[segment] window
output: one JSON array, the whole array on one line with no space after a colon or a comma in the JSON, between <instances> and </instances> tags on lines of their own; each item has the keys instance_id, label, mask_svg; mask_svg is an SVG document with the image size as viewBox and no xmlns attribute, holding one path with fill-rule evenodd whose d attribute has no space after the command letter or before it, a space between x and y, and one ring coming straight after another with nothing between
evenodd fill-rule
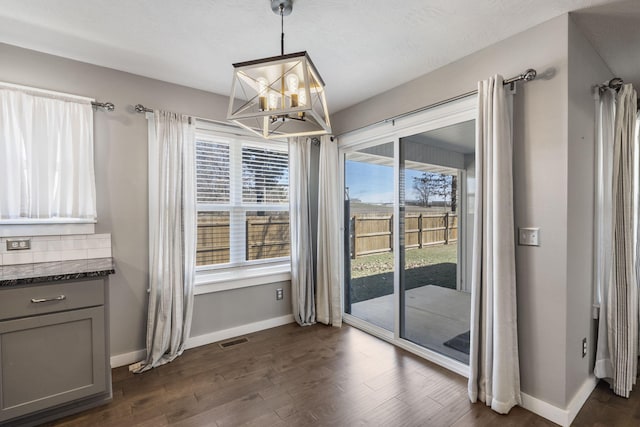
<instances>
[{"instance_id":1,"label":"window","mask_svg":"<svg viewBox=\"0 0 640 427\"><path fill-rule=\"evenodd\" d=\"M0 169L4 176L0 183L0 223L21 227L31 224L35 226L70 224L92 224L96 222L96 207L93 147L93 114L91 99L0 82ZM28 234L41 234L33 230Z\"/></svg>"},{"instance_id":2,"label":"window","mask_svg":"<svg viewBox=\"0 0 640 427\"><path fill-rule=\"evenodd\" d=\"M287 144L273 141L263 142L248 138L220 136L212 132L200 131L196 137L197 206L198 214L196 266L200 269L212 269L224 267L232 267L288 260L290 248L289 237L288 164Z\"/></svg>"}]
</instances>

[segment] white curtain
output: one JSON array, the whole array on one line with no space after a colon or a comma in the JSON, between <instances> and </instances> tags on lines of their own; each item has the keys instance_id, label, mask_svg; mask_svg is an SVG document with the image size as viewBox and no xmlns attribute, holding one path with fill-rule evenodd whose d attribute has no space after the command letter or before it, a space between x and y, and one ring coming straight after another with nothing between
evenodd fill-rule
<instances>
[{"instance_id":1,"label":"white curtain","mask_svg":"<svg viewBox=\"0 0 640 427\"><path fill-rule=\"evenodd\" d=\"M480 399L498 413L508 413L513 406L521 404L517 334L516 297L512 169L512 143L510 95L505 92L502 76L496 76L488 80L479 82L478 99L478 114L476 122L476 174L477 190L475 202L475 222L474 226L471 295L470 373L468 387L469 396L472 402Z\"/></svg>"},{"instance_id":2,"label":"white curtain","mask_svg":"<svg viewBox=\"0 0 640 427\"><path fill-rule=\"evenodd\" d=\"M611 187L603 190L611 192L610 220L606 214L598 218L603 230L610 230L611 247L602 249L611 253L610 267L601 278L601 306L599 320L599 332L596 362L594 372L597 377L607 379L615 393L627 398L636 381L638 349L638 285L636 273L637 266L635 257L637 229L637 193L638 187L636 122L637 118L637 93L630 84L625 84L616 96L611 171ZM602 109L609 109L608 103L613 94L606 89L601 97ZM605 123L600 123L604 132L608 130ZM602 221L611 221L610 224L602 224ZM597 259L598 266L604 261Z\"/></svg>"},{"instance_id":3,"label":"white curtain","mask_svg":"<svg viewBox=\"0 0 640 427\"><path fill-rule=\"evenodd\" d=\"M138 373L171 361L184 352L185 343L189 336L193 310L196 239L195 160L195 126L190 117L163 111L156 111L149 115L149 194L150 280L147 333L147 356Z\"/></svg>"},{"instance_id":4,"label":"white curtain","mask_svg":"<svg viewBox=\"0 0 640 427\"><path fill-rule=\"evenodd\" d=\"M612 196L613 192L613 150L615 134L615 104L616 92L611 89L604 89L597 99L596 120L596 205L595 228L595 281L594 298L595 318L607 319L608 295L607 289L611 274L613 243L612 244L613 206ZM599 321L594 373L597 378L613 378L613 366L610 355L608 327L606 321Z\"/></svg>"},{"instance_id":5,"label":"white curtain","mask_svg":"<svg viewBox=\"0 0 640 427\"><path fill-rule=\"evenodd\" d=\"M601 316L606 314L606 304L601 304L606 297L602 291L609 277L611 271L612 251L612 209L613 151L615 132L615 100L616 92L610 89L606 89L597 96L596 115L596 181L595 242L594 246L596 254L595 267L595 289L593 293L594 317L598 318L598 309ZM598 343L598 352L604 351L603 355L608 353L606 342L606 333L598 335L600 339L605 337L605 341ZM605 360L598 355L596 359L596 370L611 372L610 368L603 365L598 367L598 360Z\"/></svg>"},{"instance_id":6,"label":"white curtain","mask_svg":"<svg viewBox=\"0 0 640 427\"><path fill-rule=\"evenodd\" d=\"M96 217L96 201L93 148L93 113L90 99L7 85L0 83L0 170L3 177L0 181L0 219L36 218L41 219L70 218L94 221Z\"/></svg>"},{"instance_id":7,"label":"white curtain","mask_svg":"<svg viewBox=\"0 0 640 427\"><path fill-rule=\"evenodd\" d=\"M341 284L339 272L340 254L340 202L342 193L339 180L339 158L337 144L328 135L321 138L319 165L318 211L317 274L316 308L318 321L328 325L341 326L342 320L341 295Z\"/></svg>"},{"instance_id":8,"label":"white curtain","mask_svg":"<svg viewBox=\"0 0 640 427\"><path fill-rule=\"evenodd\" d=\"M289 138L289 180L291 255L291 273L292 307L294 318L298 324L303 326L314 324L316 320L314 292L314 285L312 243L309 197L310 149L311 140L307 138Z\"/></svg>"}]
</instances>

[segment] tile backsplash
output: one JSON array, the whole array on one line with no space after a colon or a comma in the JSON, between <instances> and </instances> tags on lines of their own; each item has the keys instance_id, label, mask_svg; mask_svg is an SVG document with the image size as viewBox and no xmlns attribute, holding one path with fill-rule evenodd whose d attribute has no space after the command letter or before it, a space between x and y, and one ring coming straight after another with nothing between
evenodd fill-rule
<instances>
[{"instance_id":1,"label":"tile backsplash","mask_svg":"<svg viewBox=\"0 0 640 427\"><path fill-rule=\"evenodd\" d=\"M0 266L45 262L106 258L111 257L111 233L102 234L82 234L74 235L28 236L0 238ZM31 239L31 249L7 251L7 239Z\"/></svg>"}]
</instances>

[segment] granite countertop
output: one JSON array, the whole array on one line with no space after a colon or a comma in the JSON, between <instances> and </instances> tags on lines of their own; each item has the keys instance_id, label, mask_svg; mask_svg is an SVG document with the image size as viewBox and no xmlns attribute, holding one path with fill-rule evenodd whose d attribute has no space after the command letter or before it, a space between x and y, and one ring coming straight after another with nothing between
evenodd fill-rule
<instances>
[{"instance_id":1,"label":"granite countertop","mask_svg":"<svg viewBox=\"0 0 640 427\"><path fill-rule=\"evenodd\" d=\"M110 275L115 273L113 258L100 258L94 259L63 261L0 266L0 287L7 286L12 286L77 279L88 277L98 277Z\"/></svg>"}]
</instances>

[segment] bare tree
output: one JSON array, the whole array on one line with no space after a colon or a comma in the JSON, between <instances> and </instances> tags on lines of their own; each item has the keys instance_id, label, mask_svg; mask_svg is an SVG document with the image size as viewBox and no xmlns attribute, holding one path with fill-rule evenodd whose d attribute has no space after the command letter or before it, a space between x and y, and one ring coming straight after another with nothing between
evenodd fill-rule
<instances>
[{"instance_id":1,"label":"bare tree","mask_svg":"<svg viewBox=\"0 0 640 427\"><path fill-rule=\"evenodd\" d=\"M451 197L455 190L453 182L455 178L452 176L438 173L428 172L424 172L421 176L413 178L413 188L417 193L420 204L425 207L429 207L433 202L434 198L441 198L445 203L451 201ZM454 209L453 203L451 208Z\"/></svg>"}]
</instances>

